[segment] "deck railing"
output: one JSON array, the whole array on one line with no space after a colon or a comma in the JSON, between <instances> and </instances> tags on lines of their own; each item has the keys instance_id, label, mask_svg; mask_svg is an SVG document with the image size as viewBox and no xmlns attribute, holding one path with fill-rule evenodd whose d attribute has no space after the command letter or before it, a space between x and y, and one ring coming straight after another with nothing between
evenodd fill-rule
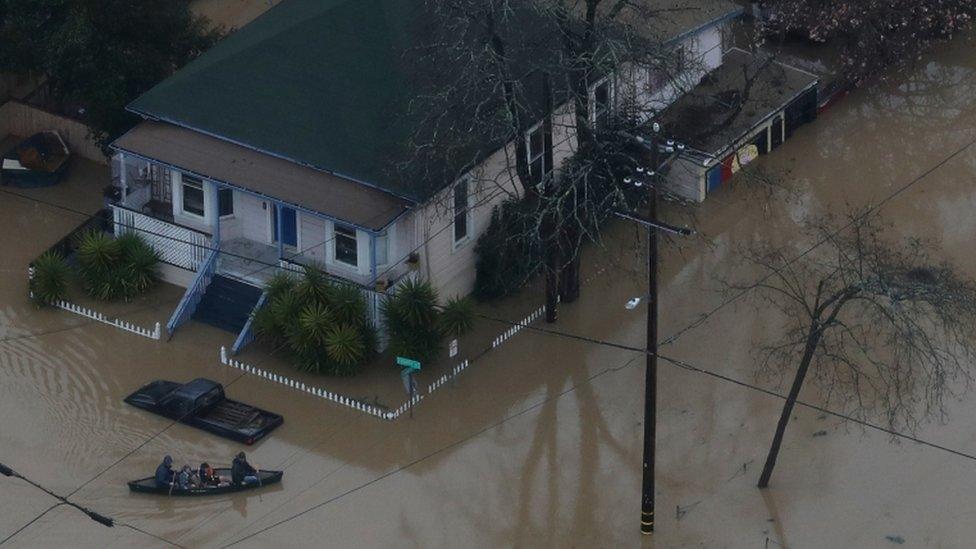
<instances>
[{"instance_id":1,"label":"deck railing","mask_svg":"<svg viewBox=\"0 0 976 549\"><path fill-rule=\"evenodd\" d=\"M167 331L170 339L173 335L176 329L190 319L194 313L216 272L219 254L219 250L213 249L195 276L167 324Z\"/></svg>"},{"instance_id":2,"label":"deck railing","mask_svg":"<svg viewBox=\"0 0 976 549\"><path fill-rule=\"evenodd\" d=\"M249 317L234 343L231 350L233 355L237 355L240 351L244 347L254 341L255 337L252 326L254 317L266 302L268 295L267 291L264 291L253 308Z\"/></svg>"},{"instance_id":3,"label":"deck railing","mask_svg":"<svg viewBox=\"0 0 976 549\"><path fill-rule=\"evenodd\" d=\"M141 235L159 254L162 261L192 271L198 271L202 263L208 260L211 249L211 239L209 235L152 217L118 205L111 205L115 234L119 235L129 231L134 231Z\"/></svg>"}]
</instances>

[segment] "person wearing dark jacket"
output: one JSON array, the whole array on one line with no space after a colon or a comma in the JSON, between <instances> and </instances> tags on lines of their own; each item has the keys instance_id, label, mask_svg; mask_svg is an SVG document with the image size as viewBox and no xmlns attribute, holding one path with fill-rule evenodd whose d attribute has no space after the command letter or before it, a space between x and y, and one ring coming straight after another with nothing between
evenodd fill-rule
<instances>
[{"instance_id":1,"label":"person wearing dark jacket","mask_svg":"<svg viewBox=\"0 0 976 549\"><path fill-rule=\"evenodd\" d=\"M232 463L231 472L232 480L233 484L238 485L258 482L257 473L256 469L247 462L244 452L240 452L234 459Z\"/></svg>"},{"instance_id":2,"label":"person wearing dark jacket","mask_svg":"<svg viewBox=\"0 0 976 549\"><path fill-rule=\"evenodd\" d=\"M173 461L170 455L166 455L161 463L157 468L155 474L155 479L157 486L164 487L169 487L173 482L175 478L175 473L172 468Z\"/></svg>"}]
</instances>

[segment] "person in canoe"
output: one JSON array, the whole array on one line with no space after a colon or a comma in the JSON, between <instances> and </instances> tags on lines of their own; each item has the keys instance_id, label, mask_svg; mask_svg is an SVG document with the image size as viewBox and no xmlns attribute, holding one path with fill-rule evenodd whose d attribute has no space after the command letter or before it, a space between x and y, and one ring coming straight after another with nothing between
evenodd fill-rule
<instances>
[{"instance_id":1,"label":"person in canoe","mask_svg":"<svg viewBox=\"0 0 976 549\"><path fill-rule=\"evenodd\" d=\"M196 487L196 484L192 468L188 465L185 464L181 469L177 477L177 484L181 489L185 490Z\"/></svg>"},{"instance_id":2,"label":"person in canoe","mask_svg":"<svg viewBox=\"0 0 976 549\"><path fill-rule=\"evenodd\" d=\"M248 463L244 452L240 452L233 460L231 469L232 483L235 485L254 483L258 482L257 474L257 470Z\"/></svg>"},{"instance_id":3,"label":"person in canoe","mask_svg":"<svg viewBox=\"0 0 976 549\"><path fill-rule=\"evenodd\" d=\"M157 485L161 487L168 487L175 481L175 473L172 468L173 461L170 455L166 455L163 460L157 468L155 474L155 480Z\"/></svg>"},{"instance_id":4,"label":"person in canoe","mask_svg":"<svg viewBox=\"0 0 976 549\"><path fill-rule=\"evenodd\" d=\"M208 463L205 462L201 464L199 471L199 477L201 486L216 486L220 485L221 481L220 477Z\"/></svg>"}]
</instances>

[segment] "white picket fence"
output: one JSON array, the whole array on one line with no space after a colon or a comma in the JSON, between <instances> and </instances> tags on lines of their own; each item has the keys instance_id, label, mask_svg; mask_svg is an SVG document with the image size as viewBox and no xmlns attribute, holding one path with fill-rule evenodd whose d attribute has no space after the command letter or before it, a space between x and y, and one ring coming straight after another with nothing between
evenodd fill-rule
<instances>
[{"instance_id":1,"label":"white picket fence","mask_svg":"<svg viewBox=\"0 0 976 549\"><path fill-rule=\"evenodd\" d=\"M427 393L431 393L445 384L449 381L455 378L470 365L469 360L464 360L453 368L451 372L443 375L428 386Z\"/></svg>"},{"instance_id":2,"label":"white picket fence","mask_svg":"<svg viewBox=\"0 0 976 549\"><path fill-rule=\"evenodd\" d=\"M541 317L545 312L545 306L542 306L528 315L522 320L502 333L493 340L491 347L496 348L509 339L518 333L532 322Z\"/></svg>"},{"instance_id":3,"label":"white picket fence","mask_svg":"<svg viewBox=\"0 0 976 549\"><path fill-rule=\"evenodd\" d=\"M377 407L327 390L319 387L313 387L281 375L257 368L229 357L226 347L222 346L220 352L221 363L245 372L285 386L335 403L385 420L391 421L395 419L405 411L409 409L409 401L395 411L384 410ZM414 405L421 400L415 397Z\"/></svg>"},{"instance_id":4,"label":"white picket fence","mask_svg":"<svg viewBox=\"0 0 976 549\"><path fill-rule=\"evenodd\" d=\"M99 312L63 300L59 300L50 304L59 308L118 328L150 339L161 340L161 326L159 322L156 322L152 330L118 319L111 319Z\"/></svg>"},{"instance_id":5,"label":"white picket fence","mask_svg":"<svg viewBox=\"0 0 976 549\"><path fill-rule=\"evenodd\" d=\"M426 396L420 392L393 411L383 410L374 406L340 395L319 387L313 387L278 374L259 369L237 360L229 357L226 347L222 346L220 350L220 359L222 364L233 367L246 373L258 376L268 380L356 410L386 420L391 421L410 411L411 407L418 405ZM492 341L491 348L496 348L546 313L544 305L531 313L514 326L510 328L498 336ZM428 395L454 379L467 369L472 363L468 360L464 360L452 368L451 372L444 374L428 385L426 393Z\"/></svg>"},{"instance_id":6,"label":"white picket fence","mask_svg":"<svg viewBox=\"0 0 976 549\"><path fill-rule=\"evenodd\" d=\"M517 334L531 323L540 318L545 312L545 306L542 306L531 313L514 326L499 335L492 341L491 348L496 348ZM453 368L451 372L443 375L430 384L427 389L427 395L443 386L454 379L470 366L470 360L464 360Z\"/></svg>"}]
</instances>

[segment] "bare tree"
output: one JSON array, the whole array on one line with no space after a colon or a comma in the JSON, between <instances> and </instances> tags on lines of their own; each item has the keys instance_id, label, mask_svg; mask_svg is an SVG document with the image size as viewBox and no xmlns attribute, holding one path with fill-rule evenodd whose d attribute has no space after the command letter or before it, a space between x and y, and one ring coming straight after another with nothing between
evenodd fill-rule
<instances>
[{"instance_id":1,"label":"bare tree","mask_svg":"<svg viewBox=\"0 0 976 549\"><path fill-rule=\"evenodd\" d=\"M810 370L829 404L841 405L845 412L859 418L880 415L889 427L915 429L921 421L934 417L945 418L945 398L971 382L970 361L976 354L976 285L958 275L949 264L932 259L933 244L912 238L892 242L884 240L884 227L867 212L854 212L840 231L829 219L813 224L808 234L822 245L796 260L796 248L761 245L744 251L744 260L763 273L758 282L728 285L731 291L756 290L762 303L782 312L786 328L781 338L760 348L762 374L783 375L793 367L797 367L758 485L762 489L768 485L791 413Z\"/></svg>"},{"instance_id":2,"label":"bare tree","mask_svg":"<svg viewBox=\"0 0 976 549\"><path fill-rule=\"evenodd\" d=\"M647 152L619 142L623 134L608 130L608 117L595 117L593 86L624 67L652 70L683 91L696 84L695 60L684 59L684 53L662 45L660 30L673 12L698 9L654 1L582 0L426 0L425 4L436 30L418 58L418 70L430 91L414 100L411 110L419 119L408 166L413 178L434 182L452 181L477 166L493 151L504 150L508 169L479 175L478 183L490 185L511 198L530 202L530 237L541 241L541 264L545 272L548 321L556 320L556 298L560 293L564 301L573 301L579 293L579 248L583 241L594 240L598 224L625 193L606 187L610 175L620 175L619 167L606 172L607 160L597 156L605 152L618 159L624 149L635 152L622 166L630 169L646 160ZM564 136L581 160L565 170L553 170L554 135ZM545 157L536 167L528 161L526 132L541 120ZM617 120L644 121L655 113L653 105L632 101ZM638 130L630 122L623 127L629 136Z\"/></svg>"}]
</instances>

